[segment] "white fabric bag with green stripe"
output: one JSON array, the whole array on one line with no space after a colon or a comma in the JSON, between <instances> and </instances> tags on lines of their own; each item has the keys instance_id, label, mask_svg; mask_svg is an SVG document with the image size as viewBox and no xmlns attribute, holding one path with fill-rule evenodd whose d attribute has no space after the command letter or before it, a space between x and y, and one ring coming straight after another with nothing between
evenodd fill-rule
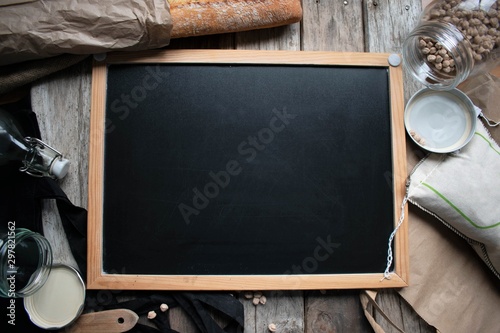
<instances>
[{"instance_id":1,"label":"white fabric bag with green stripe","mask_svg":"<svg viewBox=\"0 0 500 333\"><path fill-rule=\"evenodd\" d=\"M474 249L498 278L500 277L500 149L498 145L490 136L481 121L477 121L476 133L470 142L457 153L449 154L430 154L419 163L412 172L408 196L409 201L435 216L451 229L468 241Z\"/></svg>"}]
</instances>

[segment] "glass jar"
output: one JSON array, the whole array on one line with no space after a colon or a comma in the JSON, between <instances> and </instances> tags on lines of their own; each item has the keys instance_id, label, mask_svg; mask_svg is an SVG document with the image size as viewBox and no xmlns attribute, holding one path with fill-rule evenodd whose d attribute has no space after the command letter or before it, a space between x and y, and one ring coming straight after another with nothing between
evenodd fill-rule
<instances>
[{"instance_id":1,"label":"glass jar","mask_svg":"<svg viewBox=\"0 0 500 333\"><path fill-rule=\"evenodd\" d=\"M500 0L435 0L424 9L419 23L406 39L403 46L403 57L406 66L415 77L429 88L436 90L448 90L454 88L468 77L487 72L500 63Z\"/></svg>"},{"instance_id":2,"label":"glass jar","mask_svg":"<svg viewBox=\"0 0 500 333\"><path fill-rule=\"evenodd\" d=\"M52 265L52 251L49 243L47 239L38 233L22 228L15 228L15 222L8 222L8 231L0 233L0 296L6 298L16 298L28 296L33 294L41 288L46 281L50 273Z\"/></svg>"}]
</instances>

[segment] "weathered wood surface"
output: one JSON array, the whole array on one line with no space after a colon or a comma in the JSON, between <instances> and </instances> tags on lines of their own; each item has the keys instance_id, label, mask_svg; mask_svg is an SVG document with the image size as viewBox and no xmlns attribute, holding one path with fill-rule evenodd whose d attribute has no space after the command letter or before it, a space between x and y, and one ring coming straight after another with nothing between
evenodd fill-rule
<instances>
[{"instance_id":1,"label":"weathered wood surface","mask_svg":"<svg viewBox=\"0 0 500 333\"><path fill-rule=\"evenodd\" d=\"M399 53L405 35L413 26L421 10L420 0L393 1L387 0L348 0L344 1L320 0L303 0L303 21L289 26L248 32L172 40L171 48L271 49L341 51L393 52ZM34 110L38 115L43 138L65 154L72 162L71 171L61 184L71 200L78 205L87 207L87 193L88 143L90 108L90 60L43 80L33 86L31 95ZM267 304L254 306L251 301L240 296L245 309L245 332L268 332L268 325L274 323L280 332L373 332L364 316L359 300L359 290L322 292L318 291L287 291L265 292ZM411 333L435 332L393 291L385 290L379 294L378 302L396 324ZM48 232L50 241L56 248L61 262L73 263L67 244L61 237L62 228L56 217L54 204L48 204L44 214L44 227ZM175 310L170 313L173 328L186 333L198 331L186 318L182 311ZM420 86L406 75L405 84L405 98L411 96ZM372 312L386 332L397 332L381 316Z\"/></svg>"}]
</instances>

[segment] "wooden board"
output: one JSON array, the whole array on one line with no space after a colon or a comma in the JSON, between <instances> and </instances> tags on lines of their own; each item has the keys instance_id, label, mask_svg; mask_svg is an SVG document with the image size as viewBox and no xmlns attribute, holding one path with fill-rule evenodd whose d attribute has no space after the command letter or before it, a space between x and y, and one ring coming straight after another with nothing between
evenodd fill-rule
<instances>
[{"instance_id":1,"label":"wooden board","mask_svg":"<svg viewBox=\"0 0 500 333\"><path fill-rule=\"evenodd\" d=\"M333 66L386 69L390 86L390 109L384 112L392 111L389 116L392 133L392 143L389 147L392 155L393 189L392 216L399 217L399 206L404 194L404 180L406 176L404 142L404 129L401 121L403 105L400 67L390 67L387 62L388 54L335 53L327 52L258 52L236 51L180 51L151 52L140 55L117 54L110 56L106 63L97 63L94 68L91 131L91 151L89 184L90 188L89 207L89 266L88 285L90 289L100 288L123 289L174 289L205 290L210 289L223 290L246 289L307 289L352 288L361 287L372 288L399 287L407 285L407 275L408 271L406 221L396 238L395 247L396 256L395 271L391 280L382 280L382 273L310 274L260 274L226 275L196 274L166 275L150 274L109 274L103 268L103 229L106 224L103 220L104 180L104 155L106 103L106 82L108 65L129 63L134 64L220 64L249 64L265 66L274 65ZM386 252L386 245L381 251Z\"/></svg>"}]
</instances>

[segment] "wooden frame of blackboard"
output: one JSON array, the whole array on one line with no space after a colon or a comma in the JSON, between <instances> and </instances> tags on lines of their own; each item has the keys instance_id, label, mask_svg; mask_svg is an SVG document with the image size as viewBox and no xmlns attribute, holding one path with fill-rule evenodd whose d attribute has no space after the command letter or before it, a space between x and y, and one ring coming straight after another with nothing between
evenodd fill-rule
<instances>
[{"instance_id":1,"label":"wooden frame of blackboard","mask_svg":"<svg viewBox=\"0 0 500 333\"><path fill-rule=\"evenodd\" d=\"M404 287L408 285L409 271L407 208L405 207L405 218L394 239L394 268L389 279L384 279L383 273L343 274L232 275L158 275L112 274L105 273L103 269L103 207L104 153L107 77L108 64L119 64L226 64L281 65L387 67L389 80L392 141L393 211L395 227L401 214L400 207L405 194L406 166L405 137L403 122L404 98L401 66L390 66L388 60L389 54L379 53L268 51L223 50L167 50L133 53L109 53L104 61L95 61L93 66L90 141L88 237L87 289L173 290L258 290L388 288Z\"/></svg>"}]
</instances>

